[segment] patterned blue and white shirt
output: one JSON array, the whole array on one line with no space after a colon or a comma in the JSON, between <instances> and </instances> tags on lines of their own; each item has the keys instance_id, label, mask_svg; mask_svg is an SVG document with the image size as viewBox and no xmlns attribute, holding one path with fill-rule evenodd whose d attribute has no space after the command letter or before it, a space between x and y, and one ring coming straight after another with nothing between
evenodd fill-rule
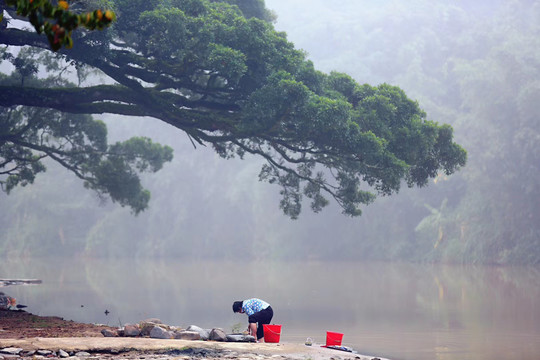
<instances>
[{"instance_id":1,"label":"patterned blue and white shirt","mask_svg":"<svg viewBox=\"0 0 540 360\"><path fill-rule=\"evenodd\" d=\"M248 315L249 316L253 315L253 314L265 309L269 307L271 305L270 304L262 300L255 298L251 298L253 299L244 300L242 306L242 311Z\"/></svg>"}]
</instances>

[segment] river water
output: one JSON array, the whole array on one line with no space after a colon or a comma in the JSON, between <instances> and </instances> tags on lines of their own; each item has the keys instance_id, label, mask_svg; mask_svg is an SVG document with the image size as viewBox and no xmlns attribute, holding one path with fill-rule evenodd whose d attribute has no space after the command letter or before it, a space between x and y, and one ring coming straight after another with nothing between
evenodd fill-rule
<instances>
[{"instance_id":1,"label":"river water","mask_svg":"<svg viewBox=\"0 0 540 360\"><path fill-rule=\"evenodd\" d=\"M362 354L382 356L398 360L464 360L503 359L540 360L540 269L531 267L484 267L379 263L279 262L189 262L166 260L114 260L35 259L27 260L0 260L0 278L36 278L44 281L41 285L3 287L0 291L17 298L18 303L28 305L28 312L40 315L57 315L69 320L106 324L114 326L137 322L147 318L159 318L165 323L186 327L191 324L209 328L220 327L229 332L236 324L247 325L247 316L232 313L232 302L258 296L271 303L275 312L273 323L282 325L282 341L303 343L309 336L318 344L325 344L326 330L343 333L343 345L350 346Z\"/></svg>"}]
</instances>

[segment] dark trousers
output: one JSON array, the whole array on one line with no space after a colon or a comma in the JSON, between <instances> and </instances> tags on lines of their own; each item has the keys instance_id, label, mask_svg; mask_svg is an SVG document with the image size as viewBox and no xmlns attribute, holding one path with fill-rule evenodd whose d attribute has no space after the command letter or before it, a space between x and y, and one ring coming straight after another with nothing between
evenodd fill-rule
<instances>
[{"instance_id":1,"label":"dark trousers","mask_svg":"<svg viewBox=\"0 0 540 360\"><path fill-rule=\"evenodd\" d=\"M251 323L257 323L257 340L263 338L264 336L263 324L270 324L271 321L273 316L273 310L270 305L267 308L260 311L250 316L249 315L248 322Z\"/></svg>"}]
</instances>

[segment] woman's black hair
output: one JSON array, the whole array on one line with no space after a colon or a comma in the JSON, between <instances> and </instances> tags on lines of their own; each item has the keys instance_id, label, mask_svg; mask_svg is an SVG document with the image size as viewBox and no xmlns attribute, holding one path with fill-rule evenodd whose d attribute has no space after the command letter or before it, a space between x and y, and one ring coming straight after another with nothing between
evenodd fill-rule
<instances>
[{"instance_id":1,"label":"woman's black hair","mask_svg":"<svg viewBox=\"0 0 540 360\"><path fill-rule=\"evenodd\" d=\"M236 313L241 311L243 303L243 301L235 301L233 304L232 309L233 307L233 312L235 312Z\"/></svg>"}]
</instances>

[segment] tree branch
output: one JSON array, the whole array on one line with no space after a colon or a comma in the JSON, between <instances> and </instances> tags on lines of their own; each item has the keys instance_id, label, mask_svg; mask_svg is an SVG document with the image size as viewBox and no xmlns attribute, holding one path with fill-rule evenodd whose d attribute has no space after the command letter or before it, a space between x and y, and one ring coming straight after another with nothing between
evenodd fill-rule
<instances>
[{"instance_id":1,"label":"tree branch","mask_svg":"<svg viewBox=\"0 0 540 360\"><path fill-rule=\"evenodd\" d=\"M258 150L250 147L247 147L238 141L233 141L233 143L247 152L254 155L258 155L265 159L270 165L283 171L287 173L292 174L296 177L302 180L313 184L318 186L332 196L341 206L342 202L339 197L335 192L336 187L327 182L323 182L315 180L312 178L300 175L297 171L291 168L284 166L280 164L269 154L268 154L259 148Z\"/></svg>"},{"instance_id":2,"label":"tree branch","mask_svg":"<svg viewBox=\"0 0 540 360\"><path fill-rule=\"evenodd\" d=\"M49 45L45 37L36 33L18 29L13 28L9 28L0 31L0 44L8 45L13 46L30 46L39 48L49 50Z\"/></svg>"}]
</instances>

